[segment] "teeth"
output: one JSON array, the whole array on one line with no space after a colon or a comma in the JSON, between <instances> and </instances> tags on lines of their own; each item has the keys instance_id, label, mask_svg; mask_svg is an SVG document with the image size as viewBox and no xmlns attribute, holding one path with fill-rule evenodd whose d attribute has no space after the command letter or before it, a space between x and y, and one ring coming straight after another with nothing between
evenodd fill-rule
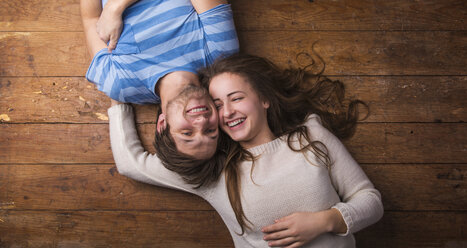
<instances>
[{"instance_id":1,"label":"teeth","mask_svg":"<svg viewBox=\"0 0 467 248\"><path fill-rule=\"evenodd\" d=\"M229 122L226 124L230 127L238 126L237 125L241 123L245 120L243 117L242 119L238 119L234 121L230 122Z\"/></svg>"},{"instance_id":2,"label":"teeth","mask_svg":"<svg viewBox=\"0 0 467 248\"><path fill-rule=\"evenodd\" d=\"M206 111L209 110L205 107L201 107L203 108L196 108L189 111L190 113L194 113Z\"/></svg>"}]
</instances>

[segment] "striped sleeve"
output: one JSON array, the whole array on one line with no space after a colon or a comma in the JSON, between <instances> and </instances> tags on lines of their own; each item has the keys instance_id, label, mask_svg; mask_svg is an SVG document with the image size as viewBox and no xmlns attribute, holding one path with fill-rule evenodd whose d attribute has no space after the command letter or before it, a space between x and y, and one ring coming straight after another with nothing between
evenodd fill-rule
<instances>
[{"instance_id":1,"label":"striped sleeve","mask_svg":"<svg viewBox=\"0 0 467 248\"><path fill-rule=\"evenodd\" d=\"M199 17L202 23L205 34L207 45L211 58L216 58L222 56L226 56L239 52L239 44L233 18L233 15L230 4L222 4L212 9L207 11L200 14Z\"/></svg>"},{"instance_id":2,"label":"striped sleeve","mask_svg":"<svg viewBox=\"0 0 467 248\"><path fill-rule=\"evenodd\" d=\"M125 62L125 57L133 57L133 55L114 55L107 52L107 49L103 49L95 55L90 65L86 74L86 79L96 85L98 89L103 92L112 99L122 102L128 102L140 104L158 103L159 99L153 92L149 90L135 74L131 63Z\"/></svg>"}]
</instances>

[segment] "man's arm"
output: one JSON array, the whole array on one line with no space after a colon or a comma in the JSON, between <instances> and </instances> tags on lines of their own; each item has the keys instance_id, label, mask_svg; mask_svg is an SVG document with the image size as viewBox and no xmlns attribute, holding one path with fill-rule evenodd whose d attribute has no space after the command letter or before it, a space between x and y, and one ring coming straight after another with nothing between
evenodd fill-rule
<instances>
[{"instance_id":1,"label":"man's arm","mask_svg":"<svg viewBox=\"0 0 467 248\"><path fill-rule=\"evenodd\" d=\"M80 0L80 7L83 26L87 45L89 53L90 53L91 57L94 57L96 53L102 49L107 47L106 43L100 39L96 30L96 23L98 22L100 15L102 11L102 7L101 0Z\"/></svg>"},{"instance_id":2,"label":"man's arm","mask_svg":"<svg viewBox=\"0 0 467 248\"><path fill-rule=\"evenodd\" d=\"M115 48L122 31L123 26L122 17L124 10L134 3L139 0L109 0L105 5L99 19L96 24L96 30L98 34L99 38L107 44L108 42L108 51L110 52Z\"/></svg>"},{"instance_id":3,"label":"man's arm","mask_svg":"<svg viewBox=\"0 0 467 248\"><path fill-rule=\"evenodd\" d=\"M191 0L191 2L197 13L200 14L213 8L221 4L227 4L227 0Z\"/></svg>"}]
</instances>

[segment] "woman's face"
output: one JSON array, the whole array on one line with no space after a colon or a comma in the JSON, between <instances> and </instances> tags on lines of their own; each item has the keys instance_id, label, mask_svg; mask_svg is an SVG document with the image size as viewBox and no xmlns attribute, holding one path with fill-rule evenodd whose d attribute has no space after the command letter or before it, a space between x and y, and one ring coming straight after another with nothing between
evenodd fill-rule
<instances>
[{"instance_id":1,"label":"woman's face","mask_svg":"<svg viewBox=\"0 0 467 248\"><path fill-rule=\"evenodd\" d=\"M213 99L219 115L219 125L232 139L238 142L245 148L250 148L271 141L274 137L267 123L267 109L270 103L261 101L258 95L251 86L249 82L240 75L229 73L223 73L214 77L211 81L209 87L209 92Z\"/></svg>"}]
</instances>

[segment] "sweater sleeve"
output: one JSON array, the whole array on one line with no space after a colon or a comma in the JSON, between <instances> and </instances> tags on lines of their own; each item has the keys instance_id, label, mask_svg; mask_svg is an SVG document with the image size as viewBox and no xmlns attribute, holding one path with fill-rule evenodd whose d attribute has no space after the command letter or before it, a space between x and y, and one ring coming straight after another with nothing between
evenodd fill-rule
<instances>
[{"instance_id":1,"label":"sweater sleeve","mask_svg":"<svg viewBox=\"0 0 467 248\"><path fill-rule=\"evenodd\" d=\"M316 115L312 115L307 123L313 138L323 142L327 149L332 162L330 173L332 183L342 201L331 207L338 210L342 215L347 226L347 232L339 235L345 236L350 233L354 233L364 228L377 222L382 216L384 212L380 193L373 185L359 165L350 154L338 138L320 124L320 118Z\"/></svg>"},{"instance_id":2,"label":"sweater sleeve","mask_svg":"<svg viewBox=\"0 0 467 248\"><path fill-rule=\"evenodd\" d=\"M185 191L196 194L200 193L193 189L193 185L187 184L181 176L165 168L158 157L144 150L137 133L134 120L133 108L127 104L119 104L108 109L110 136L112 152L119 173L135 180L159 186Z\"/></svg>"}]
</instances>

